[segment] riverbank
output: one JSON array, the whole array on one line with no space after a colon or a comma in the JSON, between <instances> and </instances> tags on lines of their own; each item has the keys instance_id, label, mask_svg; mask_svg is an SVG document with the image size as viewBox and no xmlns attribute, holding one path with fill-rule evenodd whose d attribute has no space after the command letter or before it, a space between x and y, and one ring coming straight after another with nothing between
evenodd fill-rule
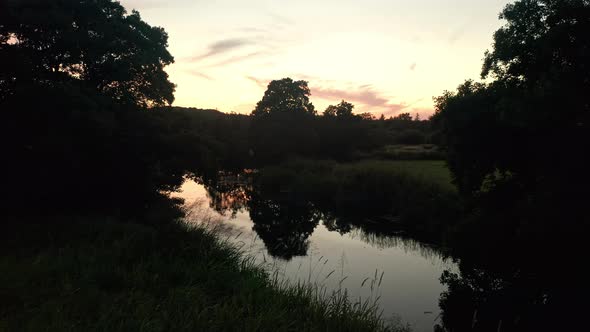
<instances>
[{"instance_id":1,"label":"riverbank","mask_svg":"<svg viewBox=\"0 0 590 332\"><path fill-rule=\"evenodd\" d=\"M289 200L307 200L314 204L334 211L337 217L345 218L357 214L370 217L369 224L394 230L405 230L423 239L439 243L443 241L444 235L459 221L463 214L463 206L455 187L451 182L451 174L443 161L413 160L395 161L373 160L364 160L346 163L322 160L304 160L300 159L274 166L267 166L260 171L255 182L259 190L267 195Z\"/></svg>"},{"instance_id":2,"label":"riverbank","mask_svg":"<svg viewBox=\"0 0 590 332\"><path fill-rule=\"evenodd\" d=\"M3 233L0 260L0 331L265 331L327 331L405 331L400 327L387 326L379 317L376 307L370 304L353 304L346 296L346 292L327 294L312 286L289 286L273 277L237 250L204 229L177 223L156 226L110 221L85 219L22 225Z\"/></svg>"}]
</instances>

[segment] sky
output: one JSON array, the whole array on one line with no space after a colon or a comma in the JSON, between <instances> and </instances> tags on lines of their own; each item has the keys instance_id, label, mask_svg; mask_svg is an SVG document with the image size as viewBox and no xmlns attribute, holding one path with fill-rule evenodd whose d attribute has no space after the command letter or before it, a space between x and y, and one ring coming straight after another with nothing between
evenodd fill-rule
<instances>
[{"instance_id":1,"label":"sky","mask_svg":"<svg viewBox=\"0 0 590 332\"><path fill-rule=\"evenodd\" d=\"M163 27L169 33L169 50L175 58L175 63L167 68L171 81L177 85L175 105L249 114L263 95L270 80L286 78L309 81L311 99L320 113L329 105L345 100L354 104L356 113L367 112L388 117L401 113L428 115L433 113L433 97L441 95L444 90L453 90L466 79L479 79L484 51L491 48L494 32L503 24L497 16L509 0L277 0L119 0L129 11L135 8L150 25Z\"/></svg>"}]
</instances>

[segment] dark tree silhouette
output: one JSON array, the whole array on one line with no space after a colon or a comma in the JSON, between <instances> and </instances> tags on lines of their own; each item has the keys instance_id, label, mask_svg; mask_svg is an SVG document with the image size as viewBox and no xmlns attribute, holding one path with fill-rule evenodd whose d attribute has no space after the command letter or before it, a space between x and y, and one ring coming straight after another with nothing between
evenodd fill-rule
<instances>
[{"instance_id":1,"label":"dark tree silhouette","mask_svg":"<svg viewBox=\"0 0 590 332\"><path fill-rule=\"evenodd\" d=\"M543 330L569 330L568 326L578 324L584 312L570 304L582 302L588 294L579 290L584 289L589 275L580 267L576 253L584 251L589 218L585 209L590 187L590 176L585 161L590 142L589 130L590 104L587 97L590 85L590 2L583 0L521 0L507 6L500 16L507 23L495 33L493 50L486 52L482 74L489 81L480 83L467 81L454 92L446 92L436 99L436 113L432 120L440 130L443 145L447 151L448 162L456 183L469 204L471 211L453 240L456 251L477 256L479 264L493 260L506 263L509 259L534 266L526 283L538 282L545 287L543 304L528 313L528 322L542 322ZM461 284L471 277L462 276L464 280L447 278L449 285L459 285L462 290L451 289L444 299L447 305L466 288ZM513 274L525 275L524 269L520 267ZM523 321L515 330L527 330ZM550 269L545 269L549 261L553 262ZM538 303L539 298L529 297Z\"/></svg>"},{"instance_id":2,"label":"dark tree silhouette","mask_svg":"<svg viewBox=\"0 0 590 332\"><path fill-rule=\"evenodd\" d=\"M329 117L336 117L340 119L350 119L354 116L353 113L354 105L343 100L337 105L329 105L323 113L324 116Z\"/></svg>"},{"instance_id":3,"label":"dark tree silhouette","mask_svg":"<svg viewBox=\"0 0 590 332\"><path fill-rule=\"evenodd\" d=\"M270 82L262 100L258 102L252 113L253 116L258 117L268 115L277 115L285 113L290 114L304 114L315 115L316 113L314 106L309 100L310 90L306 81L295 81L290 78L285 78L280 80L275 80Z\"/></svg>"},{"instance_id":4,"label":"dark tree silhouette","mask_svg":"<svg viewBox=\"0 0 590 332\"><path fill-rule=\"evenodd\" d=\"M80 81L85 85L93 88L122 102L145 106L169 104L173 101L174 85L169 82L164 68L175 60L166 49L168 36L162 28L152 27L143 21L137 11L127 14L125 10L118 2L109 0L93 1L82 1L60 0L52 1L30 0L7 0L2 2L0 13L0 67L0 91L8 92L29 81L51 84L69 79Z\"/></svg>"},{"instance_id":5,"label":"dark tree silhouette","mask_svg":"<svg viewBox=\"0 0 590 332\"><path fill-rule=\"evenodd\" d=\"M590 109L586 95L590 88L590 33L590 2L581 0L557 1L518 1L506 7L500 17L508 23L494 34L494 50L487 51L481 77L494 79L491 83L466 82L455 92L447 92L436 99L437 112L434 119L441 128L455 180L462 192L471 196L483 190L489 191L500 186L511 186L523 195L536 192L536 198L554 202L575 202L587 191L588 173L581 166L582 151L588 149L588 124ZM570 206L564 211L575 211L575 206Z\"/></svg>"},{"instance_id":6,"label":"dark tree silhouette","mask_svg":"<svg viewBox=\"0 0 590 332\"><path fill-rule=\"evenodd\" d=\"M7 0L0 2L0 107L3 111L5 128L2 132L7 161L3 184L13 195L2 203L17 213L22 206L32 206L41 213L48 214L55 210L90 214L98 211L119 214L125 209L142 210L161 197L160 190L172 190L180 184L185 165L173 162L172 151L161 131L163 127L149 112L141 112L146 107L170 104L173 100L174 87L163 68L174 60L167 50L167 35L163 29L149 26L136 11L128 15L119 2L110 0L74 1Z\"/></svg>"},{"instance_id":7,"label":"dark tree silhouette","mask_svg":"<svg viewBox=\"0 0 590 332\"><path fill-rule=\"evenodd\" d=\"M306 81L295 81L289 78L275 80L269 83L268 87L261 101L260 100L252 113L252 121L251 142L256 160L260 164L279 162L285 158L300 155L310 155L316 147L316 133L313 127L316 112L314 106L309 100L310 91Z\"/></svg>"}]
</instances>

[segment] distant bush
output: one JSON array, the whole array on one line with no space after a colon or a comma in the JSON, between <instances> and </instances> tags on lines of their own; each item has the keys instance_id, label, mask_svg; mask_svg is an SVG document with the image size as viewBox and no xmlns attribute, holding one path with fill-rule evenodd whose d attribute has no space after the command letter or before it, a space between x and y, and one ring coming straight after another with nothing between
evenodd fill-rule
<instances>
[{"instance_id":1,"label":"distant bush","mask_svg":"<svg viewBox=\"0 0 590 332\"><path fill-rule=\"evenodd\" d=\"M424 144L426 141L426 135L422 132L418 130L414 129L406 129L397 134L396 138L395 138L398 144Z\"/></svg>"}]
</instances>

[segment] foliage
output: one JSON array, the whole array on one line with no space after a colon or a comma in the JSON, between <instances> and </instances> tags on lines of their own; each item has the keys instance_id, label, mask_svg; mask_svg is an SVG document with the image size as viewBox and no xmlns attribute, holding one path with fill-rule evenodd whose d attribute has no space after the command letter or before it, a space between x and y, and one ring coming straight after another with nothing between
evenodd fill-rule
<instances>
[{"instance_id":1,"label":"foliage","mask_svg":"<svg viewBox=\"0 0 590 332\"><path fill-rule=\"evenodd\" d=\"M323 113L323 116L328 117L336 117L340 119L344 119L353 117L353 113L354 105L343 100L337 105L329 105Z\"/></svg>"},{"instance_id":2,"label":"foliage","mask_svg":"<svg viewBox=\"0 0 590 332\"><path fill-rule=\"evenodd\" d=\"M330 211L338 218L359 214L365 217L377 217L388 215L392 218L383 218L382 222L391 229L401 228L410 230L417 236L431 240L442 241L443 233L457 221L461 212L461 206L453 186L450 182L450 174L441 161L364 161L353 163L336 163L329 161L320 161L292 160L281 165L264 167L255 182L263 193L280 197L286 194L290 200L306 201Z\"/></svg>"},{"instance_id":3,"label":"foliage","mask_svg":"<svg viewBox=\"0 0 590 332\"><path fill-rule=\"evenodd\" d=\"M0 12L0 104L4 117L3 142L8 163L2 175L6 190L13 194L1 205L15 213L32 206L32 211L45 214L81 211L85 214L99 213L114 214L137 214L144 210L165 191L173 190L182 182L185 166L175 162L171 150L159 132L160 128L144 107L172 103L174 88L163 68L174 60L167 50L167 35L163 29L152 27L142 21L137 11L128 15L118 2L109 0L93 1L40 1L36 0L2 1Z\"/></svg>"},{"instance_id":4,"label":"foliage","mask_svg":"<svg viewBox=\"0 0 590 332\"><path fill-rule=\"evenodd\" d=\"M385 326L373 303L351 303L345 292L325 293L318 287L310 285L289 285L270 275L252 261L208 231L183 224L162 224L155 226L116 223L112 221L75 220L63 223L56 220L42 225L29 222L1 235L0 276L0 293L3 299L0 305L0 330L15 331L126 331L133 330L156 331L291 331L295 329L305 331L329 330L336 331L407 331L405 327Z\"/></svg>"},{"instance_id":5,"label":"foliage","mask_svg":"<svg viewBox=\"0 0 590 332\"><path fill-rule=\"evenodd\" d=\"M262 100L258 102L255 108L251 114L256 117L265 116L277 116L280 114L304 114L315 115L315 109L313 105L309 100L310 90L306 81L295 81L289 78L285 78L280 80L275 80L270 82Z\"/></svg>"},{"instance_id":6,"label":"foliage","mask_svg":"<svg viewBox=\"0 0 590 332\"><path fill-rule=\"evenodd\" d=\"M537 235L557 232L570 233L574 229L581 229L587 224L580 209L590 187L589 173L585 170L584 153L590 141L588 126L590 111L585 94L590 88L589 68L590 64L590 2L581 0L556 1L548 0L522 0L506 6L500 17L506 21L505 25L494 34L494 49L486 53L482 75L490 81L486 83L465 82L456 92L446 92L435 100L437 112L434 119L441 131L444 145L448 153L449 166L462 193L473 200L480 216L497 215L493 211L500 209L504 213L500 220L511 220L515 234L538 234L528 240L542 241L543 236Z\"/></svg>"},{"instance_id":7,"label":"foliage","mask_svg":"<svg viewBox=\"0 0 590 332\"><path fill-rule=\"evenodd\" d=\"M110 0L92 1L82 1L60 0L54 1L30 0L7 0L2 2L0 13L0 61L2 68L0 72L0 90L3 96L12 94L14 89L33 82L51 85L65 81L74 80L85 86L90 87L121 102L144 106L170 104L173 100L174 85L168 81L168 77L163 68L175 61L166 48L168 36L162 28L152 27L143 21L136 10L128 15L125 10L118 2Z\"/></svg>"},{"instance_id":8,"label":"foliage","mask_svg":"<svg viewBox=\"0 0 590 332\"><path fill-rule=\"evenodd\" d=\"M455 311L456 301L479 311L481 331L497 330L499 322L503 320L502 330L556 330L580 324L581 312L569 305L583 301L587 273L579 266L577 253L583 251L588 219L584 206L590 194L590 175L586 169L585 153L590 141L588 126L590 111L586 95L590 88L589 66L590 62L590 2L582 0L520 0L506 6L500 16L506 24L494 34L493 50L486 52L482 73L485 82L466 81L454 92L447 92L435 99L436 111L433 121L439 131L442 145L446 149L449 167L460 192L467 200L470 213L456 226L452 236L453 249L468 267L459 275L447 275L443 281L449 285L449 292L442 296L443 319L447 328L465 326L465 312ZM523 292L523 284L534 284L537 288L531 295ZM482 279L498 274L503 283ZM512 299L508 306L505 299ZM547 262L553 262L548 270Z\"/></svg>"}]
</instances>

